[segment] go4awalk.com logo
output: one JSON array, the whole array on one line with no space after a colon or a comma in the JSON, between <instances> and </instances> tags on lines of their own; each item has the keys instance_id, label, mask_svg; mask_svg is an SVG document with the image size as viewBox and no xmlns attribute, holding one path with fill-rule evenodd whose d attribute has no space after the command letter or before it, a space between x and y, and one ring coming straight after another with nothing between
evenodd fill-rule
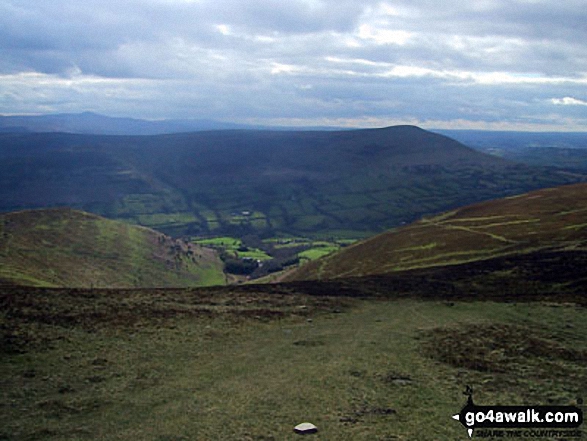
<instances>
[{"instance_id":1,"label":"go4awalk.com logo","mask_svg":"<svg viewBox=\"0 0 587 441\"><path fill-rule=\"evenodd\" d=\"M575 406L481 406L474 404L472 395L473 391L468 385L465 393L468 397L466 404L459 413L451 417L460 422L467 430L469 437L472 437L474 432L476 437L506 438L523 437L539 438L546 437L554 437L581 438L581 432L579 428L583 422L583 414L581 409Z\"/></svg>"}]
</instances>

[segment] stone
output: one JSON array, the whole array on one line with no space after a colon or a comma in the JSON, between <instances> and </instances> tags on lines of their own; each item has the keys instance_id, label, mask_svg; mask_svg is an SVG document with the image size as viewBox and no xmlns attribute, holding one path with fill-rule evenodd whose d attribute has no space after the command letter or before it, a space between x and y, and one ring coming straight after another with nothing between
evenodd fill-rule
<instances>
[{"instance_id":1,"label":"stone","mask_svg":"<svg viewBox=\"0 0 587 441\"><path fill-rule=\"evenodd\" d=\"M317 432L318 428L313 424L308 422L305 422L295 426L294 431L295 432L299 434L312 434Z\"/></svg>"}]
</instances>

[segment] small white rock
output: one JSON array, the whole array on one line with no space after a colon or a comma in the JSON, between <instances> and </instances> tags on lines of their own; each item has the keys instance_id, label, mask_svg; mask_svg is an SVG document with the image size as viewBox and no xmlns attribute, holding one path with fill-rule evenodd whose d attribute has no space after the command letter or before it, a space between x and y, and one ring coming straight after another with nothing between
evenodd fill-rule
<instances>
[{"instance_id":1,"label":"small white rock","mask_svg":"<svg viewBox=\"0 0 587 441\"><path fill-rule=\"evenodd\" d=\"M294 428L294 431L299 434L310 434L315 433L319 430L318 429L314 424L306 422L305 422L298 425Z\"/></svg>"}]
</instances>

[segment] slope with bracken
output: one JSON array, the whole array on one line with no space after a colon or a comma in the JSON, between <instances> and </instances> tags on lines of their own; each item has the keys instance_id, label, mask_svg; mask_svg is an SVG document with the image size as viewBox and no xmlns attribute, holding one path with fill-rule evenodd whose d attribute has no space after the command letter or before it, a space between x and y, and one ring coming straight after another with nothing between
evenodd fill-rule
<instances>
[{"instance_id":1,"label":"slope with bracken","mask_svg":"<svg viewBox=\"0 0 587 441\"><path fill-rule=\"evenodd\" d=\"M436 216L426 217L408 226L393 230L348 247L340 252L308 264L289 275L288 280L348 278L356 277L393 275L405 270L445 267L451 265L467 264L469 268L481 268L484 261L486 268L497 262L501 265L516 259L521 265L523 261L546 262L556 254L558 263L565 261L567 266L573 263L572 255L583 255L587 250L587 184L578 184L540 190L516 196L468 206Z\"/></svg>"},{"instance_id":2,"label":"slope with bracken","mask_svg":"<svg viewBox=\"0 0 587 441\"><path fill-rule=\"evenodd\" d=\"M0 283L55 287L135 287L200 286L224 283L222 263L214 251L179 241L149 229L106 219L89 213L64 208L22 211L0 215Z\"/></svg>"}]
</instances>

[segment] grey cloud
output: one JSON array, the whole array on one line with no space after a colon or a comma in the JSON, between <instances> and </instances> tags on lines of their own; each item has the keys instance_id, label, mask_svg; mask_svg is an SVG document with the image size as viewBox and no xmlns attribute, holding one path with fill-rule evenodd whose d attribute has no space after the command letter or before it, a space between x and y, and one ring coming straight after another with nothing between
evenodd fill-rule
<instances>
[{"instance_id":1,"label":"grey cloud","mask_svg":"<svg viewBox=\"0 0 587 441\"><path fill-rule=\"evenodd\" d=\"M501 118L539 121L542 115L580 119L581 106L552 106L552 98L570 96L585 100L585 82L515 82L516 75L527 77L581 79L587 73L586 14L582 0L568 0L564 2L519 0L487 0L480 2L421 0L368 1L350 0L209 0L187 1L180 0L76 1L0 0L0 76L0 112L66 110L91 110L145 117L280 118L388 117L427 120L461 119L495 121ZM35 72L45 75L41 87L38 77L21 74ZM506 75L505 80L492 81L491 74Z\"/></svg>"},{"instance_id":2,"label":"grey cloud","mask_svg":"<svg viewBox=\"0 0 587 441\"><path fill-rule=\"evenodd\" d=\"M344 32L352 30L356 24L357 17L365 6L366 2L346 1L335 2L329 1L291 1L285 2L273 0L260 0L243 2L239 0L228 0L223 2L206 2L206 12L225 21L247 29L254 29L262 32L299 33L318 32L328 30Z\"/></svg>"}]
</instances>

